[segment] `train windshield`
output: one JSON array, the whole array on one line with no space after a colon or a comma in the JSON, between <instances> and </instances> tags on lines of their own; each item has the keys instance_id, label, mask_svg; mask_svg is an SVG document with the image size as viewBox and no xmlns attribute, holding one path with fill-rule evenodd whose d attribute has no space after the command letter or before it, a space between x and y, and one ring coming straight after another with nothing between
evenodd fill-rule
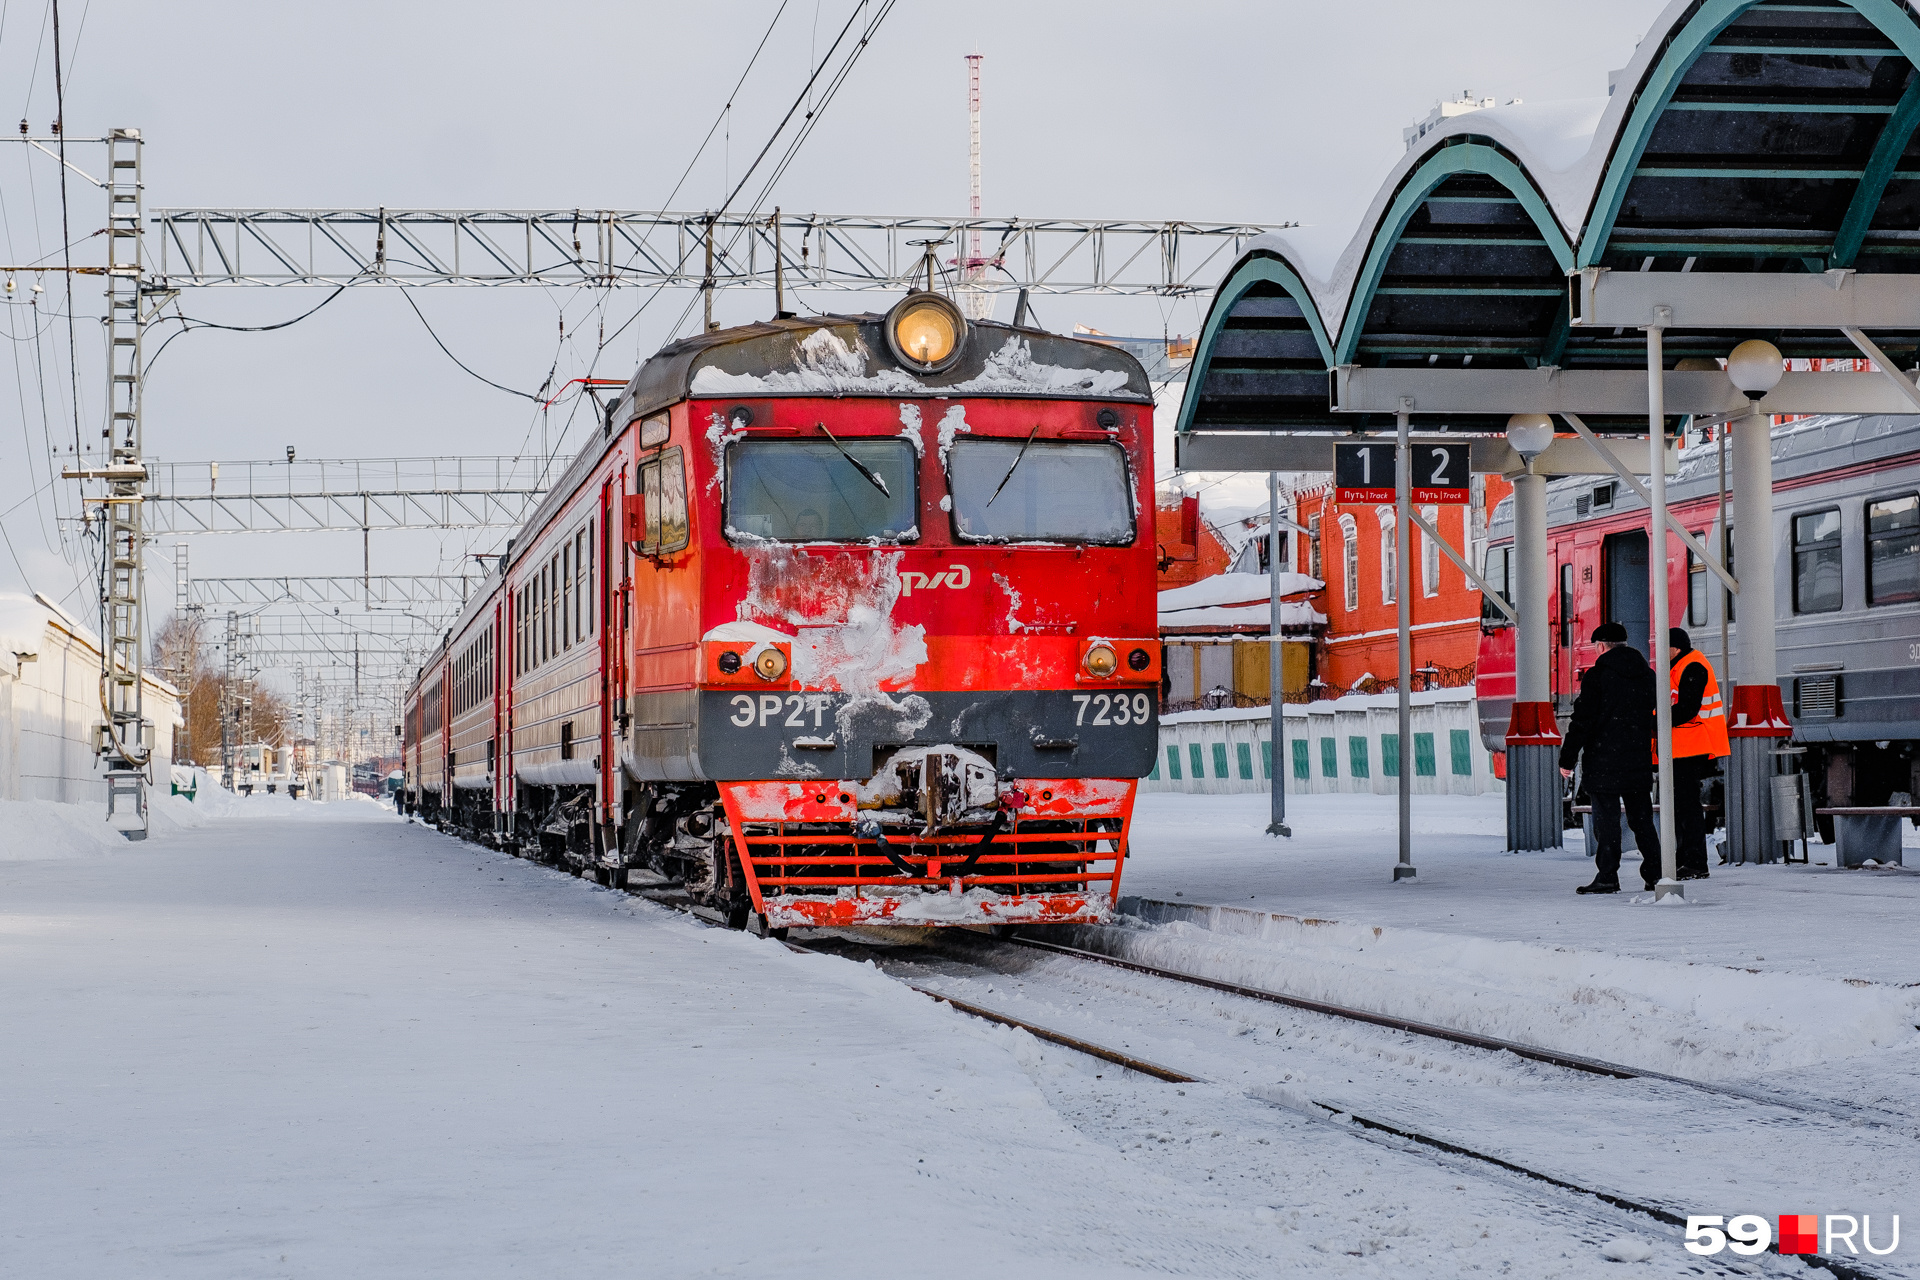
<instances>
[{"instance_id":1,"label":"train windshield","mask_svg":"<svg viewBox=\"0 0 1920 1280\"><path fill-rule=\"evenodd\" d=\"M954 528L961 540L980 542L1042 541L1126 545L1134 540L1134 521L1124 452L1115 444L964 437L955 441L949 459Z\"/></svg>"},{"instance_id":2,"label":"train windshield","mask_svg":"<svg viewBox=\"0 0 1920 1280\"><path fill-rule=\"evenodd\" d=\"M757 440L734 443L727 455L727 534L792 542L851 542L878 539L898 541L917 538L916 453L909 441L897 437Z\"/></svg>"}]
</instances>

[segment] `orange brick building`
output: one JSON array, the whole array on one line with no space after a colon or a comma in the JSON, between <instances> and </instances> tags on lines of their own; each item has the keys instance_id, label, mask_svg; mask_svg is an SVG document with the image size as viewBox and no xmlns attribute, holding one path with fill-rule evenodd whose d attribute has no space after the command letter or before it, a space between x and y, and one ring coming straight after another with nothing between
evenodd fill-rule
<instances>
[{"instance_id":1,"label":"orange brick building","mask_svg":"<svg viewBox=\"0 0 1920 1280\"><path fill-rule=\"evenodd\" d=\"M1321 698L1393 687L1397 676L1397 604L1394 594L1394 507L1390 504L1335 504L1329 481L1295 490L1292 519L1311 533L1292 537L1295 570L1326 582L1316 606L1328 619L1324 643L1315 665ZM1471 684L1479 639L1481 594L1464 573L1415 527L1408 531L1414 686L1415 690ZM1483 563L1487 522L1493 508L1512 488L1497 476L1474 477L1471 505L1423 506L1420 513L1477 568Z\"/></svg>"}]
</instances>

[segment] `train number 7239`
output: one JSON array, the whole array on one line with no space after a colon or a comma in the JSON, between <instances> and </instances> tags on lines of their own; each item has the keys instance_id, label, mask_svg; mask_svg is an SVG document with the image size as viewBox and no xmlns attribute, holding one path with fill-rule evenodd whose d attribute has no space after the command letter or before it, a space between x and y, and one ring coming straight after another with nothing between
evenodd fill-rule
<instances>
[{"instance_id":1,"label":"train number 7239","mask_svg":"<svg viewBox=\"0 0 1920 1280\"><path fill-rule=\"evenodd\" d=\"M1076 706L1076 725L1123 726L1135 723L1147 724L1151 711L1151 704L1146 693L1126 694L1101 694L1074 694ZM1088 712L1092 711L1092 718L1088 719Z\"/></svg>"}]
</instances>

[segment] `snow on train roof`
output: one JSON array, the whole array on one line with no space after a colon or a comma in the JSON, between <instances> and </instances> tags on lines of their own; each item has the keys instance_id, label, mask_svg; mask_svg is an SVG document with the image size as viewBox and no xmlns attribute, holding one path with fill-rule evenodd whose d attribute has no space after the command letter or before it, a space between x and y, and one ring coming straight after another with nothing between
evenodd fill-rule
<instances>
[{"instance_id":1,"label":"snow on train roof","mask_svg":"<svg viewBox=\"0 0 1920 1280\"><path fill-rule=\"evenodd\" d=\"M1141 363L1121 348L983 320L972 323L956 363L939 374L923 375L900 366L890 353L883 330L884 316L866 314L762 322L687 338L665 347L642 366L623 393L613 419L621 425L683 399L701 397L805 395L940 396L966 395L1061 396L1152 402L1151 387Z\"/></svg>"}]
</instances>

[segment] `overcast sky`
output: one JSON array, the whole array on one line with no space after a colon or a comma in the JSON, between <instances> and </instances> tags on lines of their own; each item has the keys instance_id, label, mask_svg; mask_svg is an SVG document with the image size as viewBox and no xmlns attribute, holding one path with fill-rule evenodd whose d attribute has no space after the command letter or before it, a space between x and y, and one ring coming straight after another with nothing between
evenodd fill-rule
<instances>
[{"instance_id":1,"label":"overcast sky","mask_svg":"<svg viewBox=\"0 0 1920 1280\"><path fill-rule=\"evenodd\" d=\"M1262 3L929 4L900 0L774 196L788 212L960 214L968 195L964 53L984 54L984 202L986 214L1311 223L1350 231L1401 150L1400 128L1459 91L1532 101L1597 96L1662 6L1654 0L1266 0ZM536 5L416 0L299 4L62 0L69 136L95 136L116 125L143 130L149 206L661 208L782 1L728 0L689 5L552 0ZM151 375L145 411L148 454L173 460L332 457L519 453L554 444L566 421L471 379L439 351L396 290L361 288L296 326L269 335L197 331L174 343ZM8 299L14 359L0 362L0 503L13 554L0 554L0 590L30 583L90 616L94 605L60 548L53 517L73 512L73 495L46 490L49 442L73 441L62 284L48 283L37 347L24 275ZM598 296L569 289L438 289L413 295L450 349L491 380L526 390L585 371L600 318ZM718 205L854 9L852 0L787 0L756 69L673 205L693 211ZM194 541L196 574L359 572L359 537L260 535ZM54 163L15 144L0 154L6 262L58 255L60 218ZM38 135L55 116L48 3L0 0L0 79ZM1196 331L1207 300L1038 299L1041 323L1143 333ZM297 316L325 295L310 289L199 290L182 298L185 314L235 325ZM489 548L504 534L377 537L373 571L407 572ZM84 279L75 290L83 435L99 439L99 293ZM667 338L685 300L666 297L603 356L599 372L622 377ZM76 239L103 225L100 193L77 178L69 184L69 222ZM768 315L770 296L722 294L717 318L731 324ZM641 303L637 288L604 302L611 328ZM98 173L99 149L74 148L73 163ZM76 261L96 260L97 238L75 248Z\"/></svg>"}]
</instances>

